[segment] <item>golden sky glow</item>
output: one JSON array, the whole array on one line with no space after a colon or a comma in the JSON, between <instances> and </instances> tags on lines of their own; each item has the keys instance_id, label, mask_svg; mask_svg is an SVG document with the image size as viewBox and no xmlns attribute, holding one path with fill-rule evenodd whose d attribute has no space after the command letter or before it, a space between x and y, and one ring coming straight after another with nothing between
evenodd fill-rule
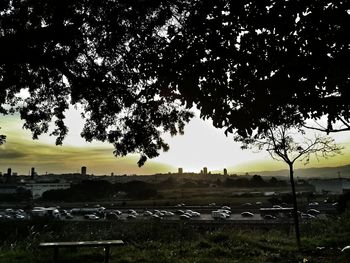
<instances>
[{"instance_id":1,"label":"golden sky glow","mask_svg":"<svg viewBox=\"0 0 350 263\"><path fill-rule=\"evenodd\" d=\"M90 174L137 174L147 174L176 172L178 167L182 167L185 172L198 172L204 167L208 167L208 171L217 171L221 172L223 168L227 168L230 173L238 173L285 169L286 165L282 162L273 161L266 152L258 152L250 150L241 151L239 143L234 142L232 137L226 137L222 131L211 126L210 121L203 121L197 117L189 123L185 129L185 135L173 137L164 134L165 139L170 145L170 150L156 158L147 162L145 166L140 169L137 165L138 155L132 155L122 158L113 157L113 146L108 144L99 142L87 143L79 136L82 129L82 123L79 113L74 110L70 110L67 115L67 123L69 127L69 134L63 146L55 146L54 139L47 135L40 136L39 140L33 141L29 132L21 128L23 124L18 116L0 116L0 133L8 135L7 142L0 147L0 171L5 172L8 167L20 174L28 174L31 167L36 167L38 174L51 173L70 173L79 172L81 166L87 166ZM296 163L296 168L313 167L338 166L349 164L350 156L350 132L343 132L335 135L336 141L345 147L343 154L318 162L314 160L306 167L301 163Z\"/></svg>"}]
</instances>

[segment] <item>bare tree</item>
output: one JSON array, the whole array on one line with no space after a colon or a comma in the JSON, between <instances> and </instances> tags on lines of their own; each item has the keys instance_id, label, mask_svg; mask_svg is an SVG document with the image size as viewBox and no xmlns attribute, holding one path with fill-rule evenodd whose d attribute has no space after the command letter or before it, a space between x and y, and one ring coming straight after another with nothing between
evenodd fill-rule
<instances>
[{"instance_id":1,"label":"bare tree","mask_svg":"<svg viewBox=\"0 0 350 263\"><path fill-rule=\"evenodd\" d=\"M243 143L242 149L253 148L257 148L259 151L265 149L273 159L285 162L289 168L289 176L292 190L293 202L293 213L296 238L298 247L300 247L300 234L297 203L294 178L294 163L298 160L305 164L309 163L311 157L313 156L318 160L321 158L327 158L341 153L342 147L335 144L334 139L326 136L314 135L312 139L305 136L305 132L301 129L292 129L287 126L280 126L276 127L270 127L263 133L252 135L248 138L245 138L237 136L235 139Z\"/></svg>"}]
</instances>

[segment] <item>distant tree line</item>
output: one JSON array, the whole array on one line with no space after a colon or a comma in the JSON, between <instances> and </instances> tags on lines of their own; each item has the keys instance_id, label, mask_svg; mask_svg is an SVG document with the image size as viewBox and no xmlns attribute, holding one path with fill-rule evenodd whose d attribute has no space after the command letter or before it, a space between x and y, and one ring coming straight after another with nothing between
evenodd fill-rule
<instances>
[{"instance_id":1,"label":"distant tree line","mask_svg":"<svg viewBox=\"0 0 350 263\"><path fill-rule=\"evenodd\" d=\"M26 201L32 198L32 196L31 191L27 190L23 188L19 187L16 191L15 193L1 193L0 196L0 201L5 202L17 202Z\"/></svg>"},{"instance_id":2,"label":"distant tree line","mask_svg":"<svg viewBox=\"0 0 350 263\"><path fill-rule=\"evenodd\" d=\"M158 196L158 189L180 188L197 188L214 186L231 187L271 187L286 186L287 182L282 180L278 180L274 177L268 180L264 180L260 175L255 175L251 178L228 178L224 181L218 180L213 182L202 180L195 180L187 179L181 182L172 177L158 183L151 183L139 181L133 181L125 183L113 183L103 180L93 181L87 180L80 183L74 184L68 189L50 190L43 193L42 200L49 201L54 201L58 200L63 201L89 201L103 199L110 199L114 198L124 192L126 198L137 199L145 199Z\"/></svg>"},{"instance_id":3,"label":"distant tree line","mask_svg":"<svg viewBox=\"0 0 350 263\"><path fill-rule=\"evenodd\" d=\"M135 181L124 183L111 183L104 180L92 181L87 180L77 184L73 184L69 189L54 190L50 190L43 193L42 200L47 201L58 201L56 200L65 201L90 201L102 199L108 199L116 197L120 192L125 192L127 198L142 198L146 199L157 195L157 191L154 185L144 182L139 181Z\"/></svg>"},{"instance_id":4,"label":"distant tree line","mask_svg":"<svg viewBox=\"0 0 350 263\"><path fill-rule=\"evenodd\" d=\"M283 180L279 180L274 177L272 177L268 180L264 180L260 175L253 175L251 179L243 177L232 179L231 178L227 178L223 184L223 186L230 187L270 187L287 186L287 182Z\"/></svg>"}]
</instances>

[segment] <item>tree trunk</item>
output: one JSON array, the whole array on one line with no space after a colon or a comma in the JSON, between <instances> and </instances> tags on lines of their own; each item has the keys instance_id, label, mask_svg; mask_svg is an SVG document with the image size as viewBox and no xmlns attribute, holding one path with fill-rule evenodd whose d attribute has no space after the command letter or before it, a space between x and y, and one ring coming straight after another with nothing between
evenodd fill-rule
<instances>
[{"instance_id":1,"label":"tree trunk","mask_svg":"<svg viewBox=\"0 0 350 263\"><path fill-rule=\"evenodd\" d=\"M293 205L293 212L295 231L297 243L298 248L300 248L300 235L299 222L297 204L297 200L295 188L294 179L294 174L293 163L291 164L289 164L290 182L292 187Z\"/></svg>"}]
</instances>

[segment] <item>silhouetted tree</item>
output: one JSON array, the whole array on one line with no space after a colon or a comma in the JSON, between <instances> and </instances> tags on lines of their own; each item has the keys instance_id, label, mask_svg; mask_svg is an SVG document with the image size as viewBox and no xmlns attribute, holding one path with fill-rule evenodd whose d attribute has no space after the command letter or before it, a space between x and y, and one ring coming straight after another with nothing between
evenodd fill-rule
<instances>
[{"instance_id":1,"label":"silhouetted tree","mask_svg":"<svg viewBox=\"0 0 350 263\"><path fill-rule=\"evenodd\" d=\"M348 209L350 209L350 192L346 192L346 193L341 194L338 198L337 210L341 213L345 212Z\"/></svg>"},{"instance_id":2,"label":"silhouetted tree","mask_svg":"<svg viewBox=\"0 0 350 263\"><path fill-rule=\"evenodd\" d=\"M290 1L286 0L264 0L260 1L242 0L237 1L220 0L216 1L192 1L177 24L168 29L167 39L169 44L164 48L159 72L158 86L169 92L180 92L190 108L194 102L201 113L201 118L212 118L215 127L226 128L226 133L238 132L242 136L249 136L256 128L263 132L269 129L266 118L275 125L285 124L305 124L306 119L318 120L323 116L327 117L327 125L312 127L328 132L350 130L350 105L349 100L350 68L349 31L350 27L349 2L329 0ZM338 129L333 125L337 121L344 125Z\"/></svg>"},{"instance_id":3,"label":"silhouetted tree","mask_svg":"<svg viewBox=\"0 0 350 263\"><path fill-rule=\"evenodd\" d=\"M41 0L17 1L3 0L0 5L0 112L4 114L19 110L25 122L24 127L31 130L34 138L48 131L49 122L54 118L56 127L52 134L57 137L56 143L60 145L68 130L64 123L65 111L70 104L80 107L86 120L82 135L88 141L95 140L108 141L115 146L115 155L125 155L132 152L140 153L139 166L148 158L155 157L160 149L167 150L168 146L161 137L161 131L168 131L173 135L183 131L183 127L192 115L179 105L191 108L194 102L204 118L212 118L215 127L225 128L227 133L238 132L241 136L249 137L255 129L262 133L268 131L267 119L275 125L286 124L305 124L305 119L318 119L326 115L328 122L326 127L313 127L328 132L335 131L334 122L338 121L345 125L338 130L350 130L349 78L349 1L321 0L296 1L278 0L200 1L178 0L95 1L89 0L65 1ZM18 92L26 87L30 95L18 109Z\"/></svg>"},{"instance_id":4,"label":"silhouetted tree","mask_svg":"<svg viewBox=\"0 0 350 263\"><path fill-rule=\"evenodd\" d=\"M248 137L237 136L236 139L242 142L242 148L245 149L249 147L255 147L261 150L265 149L273 159L285 162L289 168L289 176L292 190L293 200L293 212L297 244L300 248L300 233L299 226L297 202L294 179L294 164L298 159L306 164L309 162L311 156L315 156L317 159L322 157L326 158L340 153L342 147L336 145L333 139L328 137L324 137L317 135L311 139L305 137L302 129L294 130L287 126L281 126L277 127L271 126L265 133L256 133L247 138Z\"/></svg>"},{"instance_id":5,"label":"silhouetted tree","mask_svg":"<svg viewBox=\"0 0 350 263\"><path fill-rule=\"evenodd\" d=\"M269 181L269 184L272 186L276 185L278 182L278 181L275 177L271 177Z\"/></svg>"},{"instance_id":6,"label":"silhouetted tree","mask_svg":"<svg viewBox=\"0 0 350 263\"><path fill-rule=\"evenodd\" d=\"M253 175L250 181L253 187L254 186L260 187L265 185L265 181L263 179L260 175Z\"/></svg>"},{"instance_id":7,"label":"silhouetted tree","mask_svg":"<svg viewBox=\"0 0 350 263\"><path fill-rule=\"evenodd\" d=\"M187 111L181 108L178 102L165 96L159 96L160 92L151 86L157 77L149 64L158 57L157 48L161 41L162 28L173 15L172 6L166 1L159 0L151 1L96 1L88 0L66 1L41 0L17 1L3 0L0 5L0 113L7 114L18 110L25 121L24 128L31 130L34 140L43 133L48 133L50 121L55 120L55 130L50 134L56 136L56 144L61 144L68 131L64 123L65 113L70 104L80 107L86 122L81 135L88 141L94 140L107 141L115 146L114 155L125 155L132 152L140 153L139 165L143 164L147 158L157 157L159 149L167 150L168 146L161 137L161 131L168 131L173 135L183 132L184 123L188 121L192 115ZM21 89L26 89L29 94L20 105L18 95Z\"/></svg>"}]
</instances>

